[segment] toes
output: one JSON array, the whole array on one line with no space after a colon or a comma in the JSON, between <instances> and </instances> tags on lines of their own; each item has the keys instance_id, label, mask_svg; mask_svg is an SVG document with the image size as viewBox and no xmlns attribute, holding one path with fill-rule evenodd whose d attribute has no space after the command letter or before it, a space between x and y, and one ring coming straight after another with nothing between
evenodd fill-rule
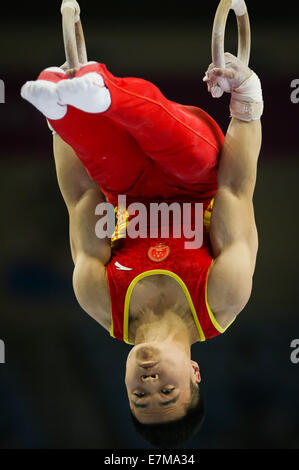
<instances>
[{"instance_id":1,"label":"toes","mask_svg":"<svg viewBox=\"0 0 299 470\"><path fill-rule=\"evenodd\" d=\"M45 82L41 80L37 80L39 81L29 81L24 84L21 89L21 96L25 99L29 101L35 100L39 98L41 95L48 96L52 94L55 94L55 84L50 82Z\"/></svg>"},{"instance_id":2,"label":"toes","mask_svg":"<svg viewBox=\"0 0 299 470\"><path fill-rule=\"evenodd\" d=\"M104 80L99 74L95 73L91 73L81 77L75 78L68 80L63 80L57 84L57 92L61 102L68 102L68 100L76 101L76 95L78 96L79 93L92 95L94 93L98 93L99 88L105 88Z\"/></svg>"},{"instance_id":3,"label":"toes","mask_svg":"<svg viewBox=\"0 0 299 470\"><path fill-rule=\"evenodd\" d=\"M21 90L21 94L22 98L28 100L28 98L31 94L31 83L33 82L28 81L22 86Z\"/></svg>"},{"instance_id":4,"label":"toes","mask_svg":"<svg viewBox=\"0 0 299 470\"><path fill-rule=\"evenodd\" d=\"M29 102L39 110L42 114L48 118L56 120L57 119L61 119L65 115L67 111L67 106L60 106L56 88L56 84L48 81L38 80L36 81L30 81L24 84L21 89L21 96Z\"/></svg>"}]
</instances>

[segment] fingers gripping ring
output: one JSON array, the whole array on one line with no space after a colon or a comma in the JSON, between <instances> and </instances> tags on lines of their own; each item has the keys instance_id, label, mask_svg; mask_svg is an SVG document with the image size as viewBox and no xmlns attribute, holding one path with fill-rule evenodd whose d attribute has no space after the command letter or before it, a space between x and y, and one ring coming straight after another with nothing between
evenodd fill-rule
<instances>
[{"instance_id":1,"label":"fingers gripping ring","mask_svg":"<svg viewBox=\"0 0 299 470\"><path fill-rule=\"evenodd\" d=\"M80 7L76 0L63 0L61 8L63 31L64 45L67 65L69 69L79 68L83 64L87 63L87 54L82 24L80 18Z\"/></svg>"},{"instance_id":2,"label":"fingers gripping ring","mask_svg":"<svg viewBox=\"0 0 299 470\"><path fill-rule=\"evenodd\" d=\"M249 18L246 5L244 0L221 0L217 9L213 25L212 40L212 61L216 68L225 68L224 44L226 23L229 12L232 8L236 15L238 27L238 58L246 65L248 65L249 61L251 45L251 35Z\"/></svg>"}]
</instances>

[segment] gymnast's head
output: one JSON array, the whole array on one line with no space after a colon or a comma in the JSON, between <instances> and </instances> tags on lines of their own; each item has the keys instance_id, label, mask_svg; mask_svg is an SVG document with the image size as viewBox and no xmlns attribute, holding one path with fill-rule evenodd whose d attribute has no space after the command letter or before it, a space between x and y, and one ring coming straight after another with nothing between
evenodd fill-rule
<instances>
[{"instance_id":1,"label":"gymnast's head","mask_svg":"<svg viewBox=\"0 0 299 470\"><path fill-rule=\"evenodd\" d=\"M128 395L131 417L136 430L143 438L155 447L164 448L174 448L193 437L199 430L202 424L204 416L204 407L199 385L201 378L198 364L190 359L190 351L175 342L165 340L161 342L149 342L136 345L131 349L127 359L125 381Z\"/></svg>"}]
</instances>

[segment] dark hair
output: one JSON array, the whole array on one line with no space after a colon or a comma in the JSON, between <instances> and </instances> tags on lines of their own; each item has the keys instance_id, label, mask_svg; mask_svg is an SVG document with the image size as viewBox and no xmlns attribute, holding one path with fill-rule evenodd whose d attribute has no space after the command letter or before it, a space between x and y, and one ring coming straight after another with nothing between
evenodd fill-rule
<instances>
[{"instance_id":1,"label":"dark hair","mask_svg":"<svg viewBox=\"0 0 299 470\"><path fill-rule=\"evenodd\" d=\"M131 416L135 429L140 436L155 447L167 449L178 447L181 443L190 439L196 435L200 429L203 423L205 414L205 409L203 397L198 384L193 384L192 380L189 388L191 388L191 402L184 417L173 421L150 424L146 424L140 423L130 409Z\"/></svg>"}]
</instances>

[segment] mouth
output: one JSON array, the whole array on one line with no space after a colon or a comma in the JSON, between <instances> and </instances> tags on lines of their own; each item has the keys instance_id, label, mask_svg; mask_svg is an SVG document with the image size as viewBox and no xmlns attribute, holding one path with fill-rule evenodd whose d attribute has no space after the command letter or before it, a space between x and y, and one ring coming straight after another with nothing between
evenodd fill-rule
<instances>
[{"instance_id":1,"label":"mouth","mask_svg":"<svg viewBox=\"0 0 299 470\"><path fill-rule=\"evenodd\" d=\"M159 363L157 362L142 362L144 363L140 363L139 366L142 368L146 369L150 369L154 367Z\"/></svg>"}]
</instances>

